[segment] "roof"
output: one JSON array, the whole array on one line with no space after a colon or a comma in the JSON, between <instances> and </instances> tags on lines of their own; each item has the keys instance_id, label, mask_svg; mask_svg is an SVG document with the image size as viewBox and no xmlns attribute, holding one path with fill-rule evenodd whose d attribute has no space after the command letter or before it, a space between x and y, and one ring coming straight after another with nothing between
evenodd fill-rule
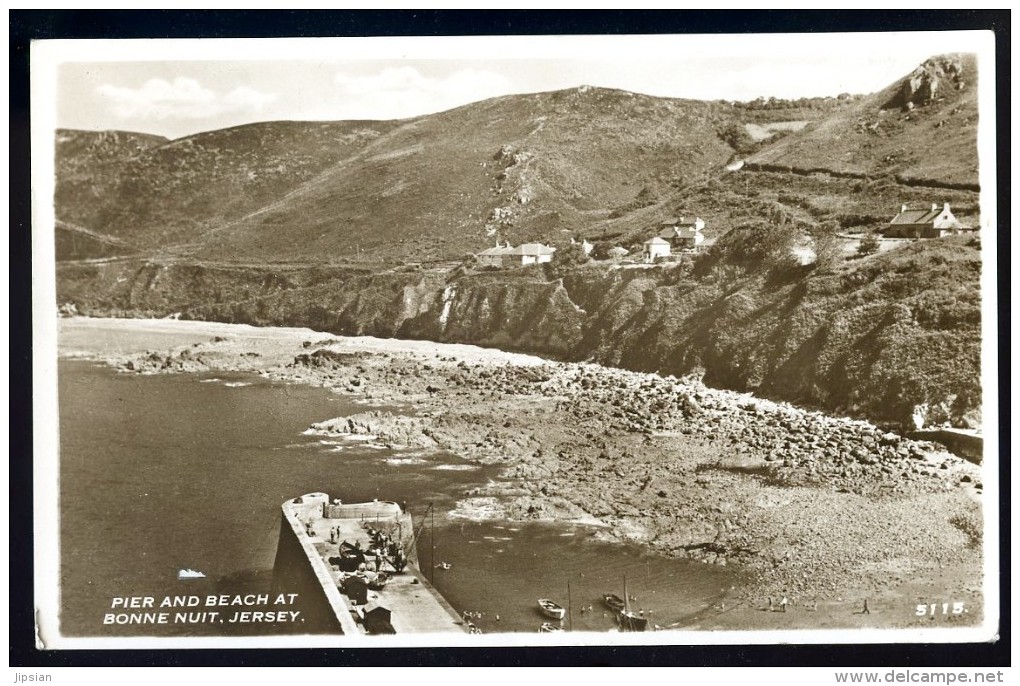
<instances>
[{"instance_id":1,"label":"roof","mask_svg":"<svg viewBox=\"0 0 1020 686\"><path fill-rule=\"evenodd\" d=\"M670 245L669 242L659 237L654 237L644 242L645 245L666 245L666 246Z\"/></svg>"},{"instance_id":2,"label":"roof","mask_svg":"<svg viewBox=\"0 0 1020 686\"><path fill-rule=\"evenodd\" d=\"M922 225L931 226L935 229L945 229L956 230L973 228L957 220L946 203L941 209L936 206L932 208L916 209L905 208L891 220L890 225Z\"/></svg>"},{"instance_id":3,"label":"roof","mask_svg":"<svg viewBox=\"0 0 1020 686\"><path fill-rule=\"evenodd\" d=\"M391 614L391 610L390 610L382 605L377 601L371 601L363 606L362 610L364 615L367 615L373 612L380 610L387 614Z\"/></svg>"},{"instance_id":4,"label":"roof","mask_svg":"<svg viewBox=\"0 0 1020 686\"><path fill-rule=\"evenodd\" d=\"M666 239L673 238L692 238L701 233L694 225L675 225L668 228L659 234L659 237Z\"/></svg>"},{"instance_id":5,"label":"roof","mask_svg":"<svg viewBox=\"0 0 1020 686\"><path fill-rule=\"evenodd\" d=\"M931 208L921 209L909 209L902 211L893 218L890 224L931 224L942 212L942 208L932 210Z\"/></svg>"},{"instance_id":6,"label":"roof","mask_svg":"<svg viewBox=\"0 0 1020 686\"><path fill-rule=\"evenodd\" d=\"M539 243L526 243L516 247L502 246L493 247L477 253L478 256L526 256L549 255L554 254L556 249Z\"/></svg>"},{"instance_id":7,"label":"roof","mask_svg":"<svg viewBox=\"0 0 1020 686\"><path fill-rule=\"evenodd\" d=\"M497 246L495 247L489 248L478 253L479 256L501 256L514 254L514 249L509 247L501 246Z\"/></svg>"},{"instance_id":8,"label":"roof","mask_svg":"<svg viewBox=\"0 0 1020 686\"><path fill-rule=\"evenodd\" d=\"M539 243L525 243L513 249L513 255L553 255L556 249Z\"/></svg>"}]
</instances>

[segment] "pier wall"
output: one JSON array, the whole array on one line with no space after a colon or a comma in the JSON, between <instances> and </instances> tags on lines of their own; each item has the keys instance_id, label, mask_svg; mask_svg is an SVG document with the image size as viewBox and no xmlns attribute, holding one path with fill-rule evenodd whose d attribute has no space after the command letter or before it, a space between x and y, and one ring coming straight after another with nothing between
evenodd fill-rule
<instances>
[{"instance_id":1,"label":"pier wall","mask_svg":"<svg viewBox=\"0 0 1020 686\"><path fill-rule=\"evenodd\" d=\"M309 633L339 633L356 635L360 632L350 614L350 609L341 596L328 570L305 531L305 525L301 518L302 514L321 513L323 503L328 501L324 493L305 496L303 505L286 505L281 516L280 532L273 574L273 593L300 593L299 606Z\"/></svg>"}]
</instances>

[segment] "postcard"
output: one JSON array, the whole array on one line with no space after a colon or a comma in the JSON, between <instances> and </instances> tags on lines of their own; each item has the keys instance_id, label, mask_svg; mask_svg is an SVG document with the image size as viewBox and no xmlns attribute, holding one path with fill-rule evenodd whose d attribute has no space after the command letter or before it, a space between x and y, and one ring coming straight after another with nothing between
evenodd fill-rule
<instances>
[{"instance_id":1,"label":"postcard","mask_svg":"<svg viewBox=\"0 0 1020 686\"><path fill-rule=\"evenodd\" d=\"M32 44L36 635L39 649L239 647L500 646L980 642L995 640L999 624L994 40L991 31L885 33L40 41Z\"/></svg>"}]
</instances>

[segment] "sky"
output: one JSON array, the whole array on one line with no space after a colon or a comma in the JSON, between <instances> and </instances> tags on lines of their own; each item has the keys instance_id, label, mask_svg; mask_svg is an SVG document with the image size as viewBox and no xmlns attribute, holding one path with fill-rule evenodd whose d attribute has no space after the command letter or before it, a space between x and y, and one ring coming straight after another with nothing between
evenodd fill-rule
<instances>
[{"instance_id":1,"label":"sky","mask_svg":"<svg viewBox=\"0 0 1020 686\"><path fill-rule=\"evenodd\" d=\"M789 98L875 92L903 77L931 55L974 50L991 35L977 32L918 32L891 34L790 34L516 37L418 38L90 41L57 41L39 51L55 69L56 126L90 130L118 129L157 134L171 138L258 121L299 120L399 119L427 114L502 95L539 92L587 85L617 88L655 96L713 100L751 100L762 95Z\"/></svg>"}]
</instances>

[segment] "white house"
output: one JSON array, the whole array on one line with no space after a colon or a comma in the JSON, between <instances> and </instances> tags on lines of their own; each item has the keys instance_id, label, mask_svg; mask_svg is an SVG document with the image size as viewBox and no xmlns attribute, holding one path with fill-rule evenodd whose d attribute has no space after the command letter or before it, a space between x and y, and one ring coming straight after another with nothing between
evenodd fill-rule
<instances>
[{"instance_id":1,"label":"white house","mask_svg":"<svg viewBox=\"0 0 1020 686\"><path fill-rule=\"evenodd\" d=\"M910 238L936 238L957 233L974 231L973 227L964 224L955 218L948 203L944 203L941 209L934 202L929 208L913 209L904 204L897 215L892 219L884 234L887 237Z\"/></svg>"},{"instance_id":2,"label":"white house","mask_svg":"<svg viewBox=\"0 0 1020 686\"><path fill-rule=\"evenodd\" d=\"M547 263L551 261L556 249L539 243L525 243L513 249L514 251L512 258L515 264L519 264L523 266L534 264Z\"/></svg>"},{"instance_id":3,"label":"white house","mask_svg":"<svg viewBox=\"0 0 1020 686\"><path fill-rule=\"evenodd\" d=\"M671 244L666 240L659 237L654 237L644 242L643 260L647 263L654 263L658 258L671 256Z\"/></svg>"},{"instance_id":4,"label":"white house","mask_svg":"<svg viewBox=\"0 0 1020 686\"><path fill-rule=\"evenodd\" d=\"M555 252L555 248L538 243L526 243L516 247L511 247L508 243L502 246L496 246L477 253L476 258L480 266L503 267L525 266L550 262Z\"/></svg>"},{"instance_id":5,"label":"white house","mask_svg":"<svg viewBox=\"0 0 1020 686\"><path fill-rule=\"evenodd\" d=\"M668 241L673 249L683 249L688 250L697 249L704 241L704 236L702 232L706 223L699 217L690 218L680 217L673 217L662 222L660 226L665 228L659 233L659 237Z\"/></svg>"},{"instance_id":6,"label":"white house","mask_svg":"<svg viewBox=\"0 0 1020 686\"><path fill-rule=\"evenodd\" d=\"M476 258L480 266L487 267L502 267L511 260L513 248L508 245L502 246L497 246L489 248L476 254Z\"/></svg>"}]
</instances>

